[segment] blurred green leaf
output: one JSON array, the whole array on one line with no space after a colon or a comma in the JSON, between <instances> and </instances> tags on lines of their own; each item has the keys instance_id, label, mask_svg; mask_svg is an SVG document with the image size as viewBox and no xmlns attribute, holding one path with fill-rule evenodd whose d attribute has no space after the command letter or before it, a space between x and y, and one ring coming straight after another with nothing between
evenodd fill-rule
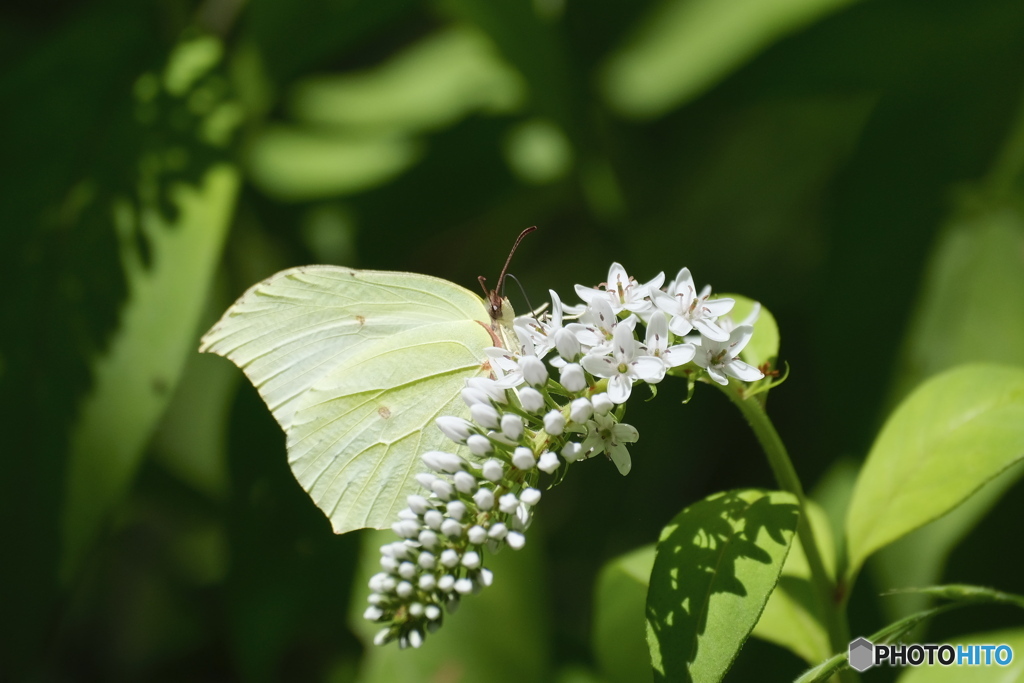
<instances>
[{"instance_id":1,"label":"blurred green leaf","mask_svg":"<svg viewBox=\"0 0 1024 683\"><path fill-rule=\"evenodd\" d=\"M799 516L795 497L787 492L750 490L717 493L683 510L662 532L652 573L647 601L648 642L656 681L721 681L759 618L776 583L794 536Z\"/></svg>"},{"instance_id":2,"label":"blurred green leaf","mask_svg":"<svg viewBox=\"0 0 1024 683\"><path fill-rule=\"evenodd\" d=\"M118 237L120 260L127 279L128 300L109 346L92 364L93 388L82 404L71 434L63 511L61 575L66 582L76 574L105 517L125 493L161 415L169 403L188 354L194 352L197 327L229 227L238 186L238 175L233 165L224 161L218 148L232 128L230 121L211 137L208 123L232 106L221 78L213 69L221 56L220 43L210 36L186 35L171 52L161 78L152 72L144 74L135 82L135 113L137 125L164 133L137 151L137 196L113 196L108 214Z\"/></svg>"},{"instance_id":3,"label":"blurred green leaf","mask_svg":"<svg viewBox=\"0 0 1024 683\"><path fill-rule=\"evenodd\" d=\"M602 91L609 104L622 115L637 118L649 118L661 115L698 95L775 41L849 4L855 0L660 0L640 23L631 37L604 64L601 74Z\"/></svg>"},{"instance_id":4,"label":"blurred green leaf","mask_svg":"<svg viewBox=\"0 0 1024 683\"><path fill-rule=\"evenodd\" d=\"M533 119L517 125L509 131L505 140L505 155L510 167L522 181L533 184L545 184L557 181L566 175L571 168L573 155L571 145L564 132L553 123L543 119Z\"/></svg>"},{"instance_id":5,"label":"blurred green leaf","mask_svg":"<svg viewBox=\"0 0 1024 683\"><path fill-rule=\"evenodd\" d=\"M494 583L480 593L463 598L455 615L445 612L443 627L433 634L428 634L422 648L401 650L393 643L380 647L371 643L380 626L362 618L369 592L366 586L370 576L379 570L380 545L396 540L393 532L356 532L363 536L361 567L354 584L349 623L367 647L358 683L392 683L396 681L426 681L437 680L484 681L499 683L543 680L549 657L549 619L546 613L540 533L535 524L531 529L526 547L519 551L507 551L484 557L484 564L494 572Z\"/></svg>"},{"instance_id":6,"label":"blurred green leaf","mask_svg":"<svg viewBox=\"0 0 1024 683\"><path fill-rule=\"evenodd\" d=\"M1024 456L1024 369L1007 366L977 364L952 369L924 383L893 412L880 433L859 476L847 516L848 576L855 576L866 558L878 549L950 511L991 480Z\"/></svg>"},{"instance_id":7,"label":"blurred green leaf","mask_svg":"<svg viewBox=\"0 0 1024 683\"><path fill-rule=\"evenodd\" d=\"M604 565L598 578L595 593L593 627L591 639L593 652L604 678L610 683L631 683L649 677L651 662L645 634L645 607L651 571L655 560L655 545L651 544L611 560Z\"/></svg>"},{"instance_id":8,"label":"blurred green leaf","mask_svg":"<svg viewBox=\"0 0 1024 683\"><path fill-rule=\"evenodd\" d=\"M156 424L170 400L187 355L194 352L197 326L221 251L237 190L237 174L231 166L221 165L209 170L199 188L180 184L171 191L180 216L171 224L150 207L138 217L141 229L152 244L153 266L147 271L130 237L135 217L126 203L114 210L118 227L125 239L122 254L129 281L129 302L109 351L95 362L95 387L83 404L72 439L64 517L64 554L61 573L68 579L77 569L102 520L126 490Z\"/></svg>"},{"instance_id":9,"label":"blurred green leaf","mask_svg":"<svg viewBox=\"0 0 1024 683\"><path fill-rule=\"evenodd\" d=\"M391 180L414 164L420 156L420 145L405 137L377 136L364 136L341 132L319 131L293 126L272 126L264 129L248 150L246 165L254 183L270 195L284 200L299 201L359 192Z\"/></svg>"},{"instance_id":10,"label":"blurred green leaf","mask_svg":"<svg viewBox=\"0 0 1024 683\"><path fill-rule=\"evenodd\" d=\"M456 27L438 31L400 53L384 64L365 71L307 78L298 83L290 100L290 110L301 123L373 130L386 134L419 132L449 126L472 112L508 112L522 105L526 86L516 71L503 61L486 35L469 27Z\"/></svg>"},{"instance_id":11,"label":"blurred green leaf","mask_svg":"<svg viewBox=\"0 0 1024 683\"><path fill-rule=\"evenodd\" d=\"M751 635L787 648L810 664L817 664L832 654L828 636L819 614L818 598L810 581L810 570L798 536L794 537L792 549L786 559L777 585L770 597ZM812 501L808 500L806 510L827 571L834 576L835 570L835 551L829 521L823 509Z\"/></svg>"}]
</instances>

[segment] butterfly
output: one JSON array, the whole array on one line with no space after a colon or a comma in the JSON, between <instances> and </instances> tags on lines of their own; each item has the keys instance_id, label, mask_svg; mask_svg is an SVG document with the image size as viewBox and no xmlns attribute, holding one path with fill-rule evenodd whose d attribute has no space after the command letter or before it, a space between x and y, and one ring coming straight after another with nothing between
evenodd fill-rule
<instances>
[{"instance_id":1,"label":"butterfly","mask_svg":"<svg viewBox=\"0 0 1024 683\"><path fill-rule=\"evenodd\" d=\"M406 497L419 489L414 476L422 470L419 455L430 450L452 450L453 444L432 423L443 415L466 416L467 410L459 395L468 378L492 376L485 347L519 348L512 327L514 313L507 299L499 294L512 255L531 227L519 235L494 290L488 290L481 276L486 299L443 279L414 273L364 270L325 265L303 266L282 271L249 288L202 338L199 350L224 356L244 371L285 433L289 464L295 477L339 534L358 528L388 528L406 504Z\"/></svg>"}]
</instances>

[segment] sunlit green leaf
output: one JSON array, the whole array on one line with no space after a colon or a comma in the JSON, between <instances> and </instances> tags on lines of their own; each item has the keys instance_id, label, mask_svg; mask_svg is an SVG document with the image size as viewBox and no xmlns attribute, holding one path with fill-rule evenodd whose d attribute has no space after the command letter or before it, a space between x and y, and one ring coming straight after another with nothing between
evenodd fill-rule
<instances>
[{"instance_id":1,"label":"sunlit green leaf","mask_svg":"<svg viewBox=\"0 0 1024 683\"><path fill-rule=\"evenodd\" d=\"M1024 456L1024 369L1007 366L978 364L949 370L922 385L893 412L872 448L856 485L846 522L850 576L855 574L868 556L885 545L950 511L982 486Z\"/></svg>"},{"instance_id":2,"label":"sunlit green leaf","mask_svg":"<svg viewBox=\"0 0 1024 683\"><path fill-rule=\"evenodd\" d=\"M601 672L609 683L631 683L649 676L651 661L645 635L645 608L651 571L655 558L655 546L651 544L607 562L599 576L595 593L592 644L594 655L600 665Z\"/></svg>"},{"instance_id":3,"label":"sunlit green leaf","mask_svg":"<svg viewBox=\"0 0 1024 683\"><path fill-rule=\"evenodd\" d=\"M854 0L660 0L648 14L626 44L615 52L604 66L601 84L606 99L620 114L640 118L658 116L696 96L775 41L852 2Z\"/></svg>"},{"instance_id":4,"label":"sunlit green leaf","mask_svg":"<svg viewBox=\"0 0 1024 683\"><path fill-rule=\"evenodd\" d=\"M658 543L647 602L648 641L656 681L718 681L723 678L761 614L770 593L774 589L791 544L798 520L796 498L789 493L752 490L739 490L714 495L686 508L664 529Z\"/></svg>"},{"instance_id":5,"label":"sunlit green leaf","mask_svg":"<svg viewBox=\"0 0 1024 683\"><path fill-rule=\"evenodd\" d=\"M776 589L772 592L761 616L753 630L752 635L789 649L810 664L817 664L832 654L828 636L819 614L818 597L810 581L810 569L800 541L797 536L785 563ZM834 549L829 521L821 507L807 500L807 513L826 568L833 575L835 568Z\"/></svg>"}]
</instances>

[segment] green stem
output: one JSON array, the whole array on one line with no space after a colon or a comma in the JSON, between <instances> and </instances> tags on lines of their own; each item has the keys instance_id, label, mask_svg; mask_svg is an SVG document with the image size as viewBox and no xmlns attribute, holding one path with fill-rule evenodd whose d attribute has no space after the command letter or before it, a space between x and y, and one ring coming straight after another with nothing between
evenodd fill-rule
<instances>
[{"instance_id":1,"label":"green stem","mask_svg":"<svg viewBox=\"0 0 1024 683\"><path fill-rule=\"evenodd\" d=\"M844 609L845 601L836 591L836 585L826 569L807 514L807 504L802 485L784 445L779 435L760 402L743 396L743 388L737 381L723 387L718 385L740 411L751 426L766 455L779 486L797 498L801 513L797 532L811 572L811 581L816 591L833 653L845 653L851 640ZM842 680L857 681L856 675L851 669L839 673Z\"/></svg>"}]
</instances>

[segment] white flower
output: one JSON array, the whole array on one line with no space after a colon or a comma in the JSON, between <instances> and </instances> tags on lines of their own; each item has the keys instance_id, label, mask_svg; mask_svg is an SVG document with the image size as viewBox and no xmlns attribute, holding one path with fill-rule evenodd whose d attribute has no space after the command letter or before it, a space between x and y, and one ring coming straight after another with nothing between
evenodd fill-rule
<instances>
[{"instance_id":1,"label":"white flower","mask_svg":"<svg viewBox=\"0 0 1024 683\"><path fill-rule=\"evenodd\" d=\"M721 342L703 338L699 343L694 361L697 365L707 370L708 374L712 380L722 385L728 385L727 375L746 382L758 381L764 377L761 371L737 358L752 336L753 328L747 325L742 325L735 328L725 341Z\"/></svg>"},{"instance_id":2,"label":"white flower","mask_svg":"<svg viewBox=\"0 0 1024 683\"><path fill-rule=\"evenodd\" d=\"M669 323L669 329L678 336L683 336L696 329L707 338L718 341L725 341L728 337L728 333L720 328L715 322L716 317L727 314L732 308L735 301L727 298L708 301L711 291L708 285L698 294L695 289L689 269L683 268L669 286L667 293L658 291L653 292L653 301L658 308L671 315L672 319Z\"/></svg>"},{"instance_id":3,"label":"white flower","mask_svg":"<svg viewBox=\"0 0 1024 683\"><path fill-rule=\"evenodd\" d=\"M488 347L483 350L489 360L492 371L495 377L495 386L502 390L517 387L524 381L517 357L508 350L500 347Z\"/></svg>"},{"instance_id":4,"label":"white flower","mask_svg":"<svg viewBox=\"0 0 1024 683\"><path fill-rule=\"evenodd\" d=\"M633 381L642 380L653 384L661 381L665 377L666 368L662 361L652 356L637 356L637 344L632 330L623 325L615 327L612 356L602 356L588 355L582 359L581 364L587 371L596 376L608 378L608 395L614 403L623 403L630 397Z\"/></svg>"},{"instance_id":5,"label":"white flower","mask_svg":"<svg viewBox=\"0 0 1024 683\"><path fill-rule=\"evenodd\" d=\"M637 430L630 425L619 423L610 415L595 415L593 420L587 422L588 434L582 446L583 452L589 457L605 452L615 465L622 475L627 475L631 468L631 459L628 451L623 444L636 442L639 437Z\"/></svg>"},{"instance_id":6,"label":"white flower","mask_svg":"<svg viewBox=\"0 0 1024 683\"><path fill-rule=\"evenodd\" d=\"M592 304L598 300L608 301L615 313L625 310L636 313L641 313L651 310L652 305L649 297L652 291L659 289L664 281L664 273L660 273L650 281L642 285L628 275L624 267L617 263L613 263L609 270L607 283L601 283L605 289L584 287L576 284L575 289L580 298L588 304Z\"/></svg>"},{"instance_id":7,"label":"white flower","mask_svg":"<svg viewBox=\"0 0 1024 683\"><path fill-rule=\"evenodd\" d=\"M668 321L666 314L659 310L653 313L648 323L646 332L645 349L648 355L658 358L665 364L666 368L673 368L691 361L695 355L695 345L687 343L669 346Z\"/></svg>"},{"instance_id":8,"label":"white flower","mask_svg":"<svg viewBox=\"0 0 1024 683\"><path fill-rule=\"evenodd\" d=\"M541 317L523 316L517 317L514 321L514 326L517 330L517 334L525 348L527 345L523 338L529 339L529 345L532 349L532 353L541 358L545 357L555 346L555 334L562 329L563 313L561 300L555 291L549 290L552 304L550 315Z\"/></svg>"},{"instance_id":9,"label":"white flower","mask_svg":"<svg viewBox=\"0 0 1024 683\"><path fill-rule=\"evenodd\" d=\"M604 299L596 299L580 318L581 322L568 325L566 329L574 333L582 346L590 353L600 355L609 353L612 349L612 342L614 331L618 326L625 326L632 330L635 326L637 318L633 314L620 322L608 301Z\"/></svg>"}]
</instances>

